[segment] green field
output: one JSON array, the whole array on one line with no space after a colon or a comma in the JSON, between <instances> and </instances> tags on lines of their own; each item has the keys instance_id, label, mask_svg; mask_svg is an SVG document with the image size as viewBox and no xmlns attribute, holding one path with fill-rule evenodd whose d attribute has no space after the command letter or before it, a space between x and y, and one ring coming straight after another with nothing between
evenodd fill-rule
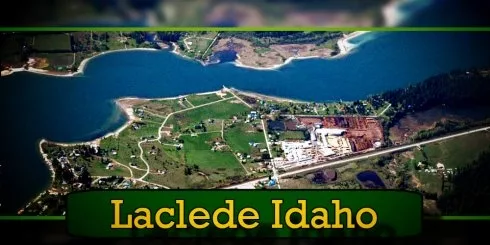
<instances>
[{"instance_id":1,"label":"green field","mask_svg":"<svg viewBox=\"0 0 490 245\"><path fill-rule=\"evenodd\" d=\"M486 132L481 132L467 135L427 145L423 147L428 163L434 166L439 162L444 164L446 168L457 168L471 163L472 161L477 159L480 153L486 150L490 150L490 133L485 131Z\"/></svg>"},{"instance_id":2,"label":"green field","mask_svg":"<svg viewBox=\"0 0 490 245\"><path fill-rule=\"evenodd\" d=\"M226 142L231 148L234 152L245 153L249 155L260 155L260 149L267 149L263 132L258 132L257 129L250 124L240 123L236 123L231 127L226 129L224 135ZM258 147L254 147L249 144L251 142L258 143Z\"/></svg>"},{"instance_id":3,"label":"green field","mask_svg":"<svg viewBox=\"0 0 490 245\"><path fill-rule=\"evenodd\" d=\"M34 36L33 43L33 49L40 52L47 51L71 51L71 43L70 36L67 34L41 34Z\"/></svg>"},{"instance_id":4,"label":"green field","mask_svg":"<svg viewBox=\"0 0 490 245\"><path fill-rule=\"evenodd\" d=\"M165 117L166 116L171 113L177 111L182 110L187 108L189 107L184 107L179 101L178 99L174 99L170 100L151 100L140 103L133 108L138 108L157 114Z\"/></svg>"},{"instance_id":5,"label":"green field","mask_svg":"<svg viewBox=\"0 0 490 245\"><path fill-rule=\"evenodd\" d=\"M153 170L165 168L165 174L150 174L145 180L165 185L174 188L209 188L214 186L236 176L245 176L245 171L233 154L229 151L217 151L215 152L211 150L214 141L221 141L220 133L207 133L196 136L184 135L180 137L183 142L183 149L177 151L176 147L164 145L155 142L144 144L145 156ZM154 154L149 153L154 145L155 149L161 148L161 151L156 150ZM191 173L185 171L192 168Z\"/></svg>"},{"instance_id":6,"label":"green field","mask_svg":"<svg viewBox=\"0 0 490 245\"><path fill-rule=\"evenodd\" d=\"M196 106L212 102L222 99L221 97L214 93L210 94L198 95L190 95L185 98L193 105Z\"/></svg>"},{"instance_id":7,"label":"green field","mask_svg":"<svg viewBox=\"0 0 490 245\"><path fill-rule=\"evenodd\" d=\"M211 169L229 168L234 169L232 168L242 169L236 158L234 156L230 151L218 152L220 151L213 152L211 149L213 145L213 142L220 142L222 141L220 133L210 133L206 134L200 134L196 136L185 135L180 137L184 142L184 149L186 161L188 165L196 164L205 169Z\"/></svg>"},{"instance_id":8,"label":"green field","mask_svg":"<svg viewBox=\"0 0 490 245\"><path fill-rule=\"evenodd\" d=\"M134 130L129 127L120 133L117 137L113 136L108 137L101 140L100 145L101 149L108 151L108 157L109 157L125 165L130 166L130 162L137 165L135 166L141 169L146 169L146 166L143 161L139 158L140 152L138 145L138 143L141 139L139 135L136 134ZM117 154L112 154L113 149ZM153 131L154 135L158 131ZM140 177L139 175L134 177Z\"/></svg>"},{"instance_id":9,"label":"green field","mask_svg":"<svg viewBox=\"0 0 490 245\"><path fill-rule=\"evenodd\" d=\"M305 140L305 132L301 131L286 131L280 134L279 135L279 140Z\"/></svg>"},{"instance_id":10,"label":"green field","mask_svg":"<svg viewBox=\"0 0 490 245\"><path fill-rule=\"evenodd\" d=\"M245 117L250 110L249 108L244 105L240 103L235 103L228 100L209 105L180 113L173 114L167 122L167 125L173 125L175 132L183 130L190 128L193 129L195 125L200 123L201 121L204 122L209 119L229 119L234 116L241 117Z\"/></svg>"}]
</instances>

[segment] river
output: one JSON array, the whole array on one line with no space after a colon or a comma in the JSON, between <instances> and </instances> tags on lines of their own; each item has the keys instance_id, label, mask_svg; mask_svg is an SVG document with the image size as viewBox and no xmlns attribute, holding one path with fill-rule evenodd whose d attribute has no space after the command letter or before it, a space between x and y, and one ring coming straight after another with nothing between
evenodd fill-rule
<instances>
[{"instance_id":1,"label":"river","mask_svg":"<svg viewBox=\"0 0 490 245\"><path fill-rule=\"evenodd\" d=\"M383 33L371 33L361 36L361 40L352 40L359 46L351 53L339 58L297 60L277 70L269 71L240 68L228 62L206 66L177 56L169 51L132 51L112 53L97 57L88 62L84 74L78 77L55 77L23 72L0 78L0 98L3 115L0 121L0 131L3 141L0 152L0 213L15 212L32 198L49 185L50 173L40 157L37 144L41 138L55 141L68 142L89 140L102 135L121 126L126 119L112 101L117 98L127 96L150 97L165 97L220 89L222 85L272 95L304 100L322 101L362 99L372 94L418 82L432 75L458 68L490 65L490 33L412 32L387 32Z\"/></svg>"}]
</instances>

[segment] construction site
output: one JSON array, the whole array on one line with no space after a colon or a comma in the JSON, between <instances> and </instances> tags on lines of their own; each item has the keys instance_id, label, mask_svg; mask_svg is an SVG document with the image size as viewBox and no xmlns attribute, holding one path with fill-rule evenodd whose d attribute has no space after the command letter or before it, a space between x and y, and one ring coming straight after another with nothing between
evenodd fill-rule
<instances>
[{"instance_id":1,"label":"construction site","mask_svg":"<svg viewBox=\"0 0 490 245\"><path fill-rule=\"evenodd\" d=\"M345 117L334 116L330 117L291 117L283 120L285 131L307 131L309 136L308 140L284 141L279 142L284 156L273 159L276 168L285 170L286 169L304 166L320 161L325 161L334 159L352 154L366 152L382 146L383 133L381 125L379 121L372 117L359 117L355 116Z\"/></svg>"}]
</instances>

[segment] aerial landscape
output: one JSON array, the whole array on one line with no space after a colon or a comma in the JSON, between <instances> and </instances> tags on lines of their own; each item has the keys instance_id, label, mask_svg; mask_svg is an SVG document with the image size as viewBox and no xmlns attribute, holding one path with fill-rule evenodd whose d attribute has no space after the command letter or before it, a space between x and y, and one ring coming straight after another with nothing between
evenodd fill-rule
<instances>
[{"instance_id":1,"label":"aerial landscape","mask_svg":"<svg viewBox=\"0 0 490 245\"><path fill-rule=\"evenodd\" d=\"M2 176L8 176L2 183L2 213L25 215L65 215L65 195L75 191L101 189L250 189L397 189L420 192L424 197L424 214L429 215L489 215L488 199L490 147L490 52L486 45L490 39L489 33L379 33L363 31L349 32L136 32L3 33L1 37L2 104L8 117L1 123L2 133L11 144L1 150ZM9 200L15 193L20 193L16 200Z\"/></svg>"}]
</instances>

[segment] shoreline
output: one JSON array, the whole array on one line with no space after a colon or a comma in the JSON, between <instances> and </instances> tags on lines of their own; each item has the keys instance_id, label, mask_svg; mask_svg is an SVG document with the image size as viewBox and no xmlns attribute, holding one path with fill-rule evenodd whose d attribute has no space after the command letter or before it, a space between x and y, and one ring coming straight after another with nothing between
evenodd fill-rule
<instances>
[{"instance_id":1,"label":"shoreline","mask_svg":"<svg viewBox=\"0 0 490 245\"><path fill-rule=\"evenodd\" d=\"M240 62L240 57L237 53L237 59L233 63L237 67L258 70L266 70L273 71L277 70L282 67L291 63L295 60L314 59L332 59L341 57L349 54L351 50L355 48L355 46L350 47L346 47L349 40L360 36L370 32L371 31L357 31L346 35L337 41L337 44L340 50L339 54L327 57L315 56L295 56L287 58L282 64L277 64L270 67L258 67L245 65Z\"/></svg>"},{"instance_id":2,"label":"shoreline","mask_svg":"<svg viewBox=\"0 0 490 245\"><path fill-rule=\"evenodd\" d=\"M172 48L168 47L159 49L153 48L135 48L111 50L98 53L81 61L76 72L62 73L30 67L28 69L22 68L13 68L9 70L1 70L1 76L7 76L19 72L27 72L44 75L59 77L73 77L84 74L84 71L88 62L94 58L107 54L119 52L134 51L157 51L171 49L171 53L188 60L195 61L204 66L215 64L220 62L208 62L188 57L178 52L178 47L176 43L172 42L171 44ZM278 64L268 67L260 67L245 65L240 61L240 57L237 53L237 59L231 63L237 67L249 69L269 71L275 71L282 67L291 63L295 60L314 59L329 59L338 58L347 55L355 46L347 48L349 40L370 32L371 31L356 31L347 35L337 41L337 45L340 50L339 54L327 57L315 56L295 56L287 58L282 64Z\"/></svg>"},{"instance_id":3,"label":"shoreline","mask_svg":"<svg viewBox=\"0 0 490 245\"><path fill-rule=\"evenodd\" d=\"M341 52L337 55L335 56L343 56L348 54L355 46L353 47L347 47L348 45L348 41L352 39L360 36L370 32L371 31L356 31L345 36L337 41L337 46L339 47L340 51Z\"/></svg>"},{"instance_id":4,"label":"shoreline","mask_svg":"<svg viewBox=\"0 0 490 245\"><path fill-rule=\"evenodd\" d=\"M41 139L38 144L39 153L40 153L42 157L44 162L48 167L48 168L51 173L51 182L49 183L47 188L42 191L35 197L21 208L17 213L17 215L21 215L24 211L24 210L37 201L41 198L43 194L51 188L55 179L56 174L53 166L51 160L48 159L48 155L43 151L42 146L43 142L44 143L50 142L44 139Z\"/></svg>"},{"instance_id":5,"label":"shoreline","mask_svg":"<svg viewBox=\"0 0 490 245\"><path fill-rule=\"evenodd\" d=\"M107 54L119 52L134 51L155 51L164 50L168 48L155 49L157 48L129 48L127 49L110 50L98 53L90 57L83 59L80 63L76 72L60 73L53 71L46 70L30 67L26 69L22 67L18 68L13 68L10 70L5 70L1 71L1 77L11 75L18 72L29 72L31 73L45 75L59 77L72 77L80 75L83 75L87 64L91 59Z\"/></svg>"},{"instance_id":6,"label":"shoreline","mask_svg":"<svg viewBox=\"0 0 490 245\"><path fill-rule=\"evenodd\" d=\"M304 101L298 100L285 98L276 96L267 95L258 93L251 91L246 91L237 89L232 87L228 88L224 87L227 89L231 90L240 94L258 99L267 100L273 100L281 102L303 103L310 103L306 101Z\"/></svg>"},{"instance_id":7,"label":"shoreline","mask_svg":"<svg viewBox=\"0 0 490 245\"><path fill-rule=\"evenodd\" d=\"M19 215L23 213L24 209L28 207L33 203L40 199L43 194L50 189L55 178L55 171L52 165L52 163L48 158L47 154L43 152L42 145L44 143L52 143L57 145L62 146L91 145L95 145L99 146L101 140L107 137L116 136L129 126L135 121L138 120L134 114L132 105L125 105L122 101L135 100L140 100L144 101L151 100L168 100L177 99L185 97L192 95L200 95L215 94L224 90L229 91L230 89L224 86L219 90L196 93L182 95L170 97L158 98L150 98L128 97L123 97L113 100L116 105L118 110L122 110L128 120L120 127L116 130L111 132L106 133L104 136L98 137L92 140L80 142L58 142L52 141L42 138L38 144L38 149L41 156L44 162L48 167L51 173L51 182L47 188L42 191L35 197L20 209L17 214ZM232 90L240 91L236 89Z\"/></svg>"}]
</instances>

